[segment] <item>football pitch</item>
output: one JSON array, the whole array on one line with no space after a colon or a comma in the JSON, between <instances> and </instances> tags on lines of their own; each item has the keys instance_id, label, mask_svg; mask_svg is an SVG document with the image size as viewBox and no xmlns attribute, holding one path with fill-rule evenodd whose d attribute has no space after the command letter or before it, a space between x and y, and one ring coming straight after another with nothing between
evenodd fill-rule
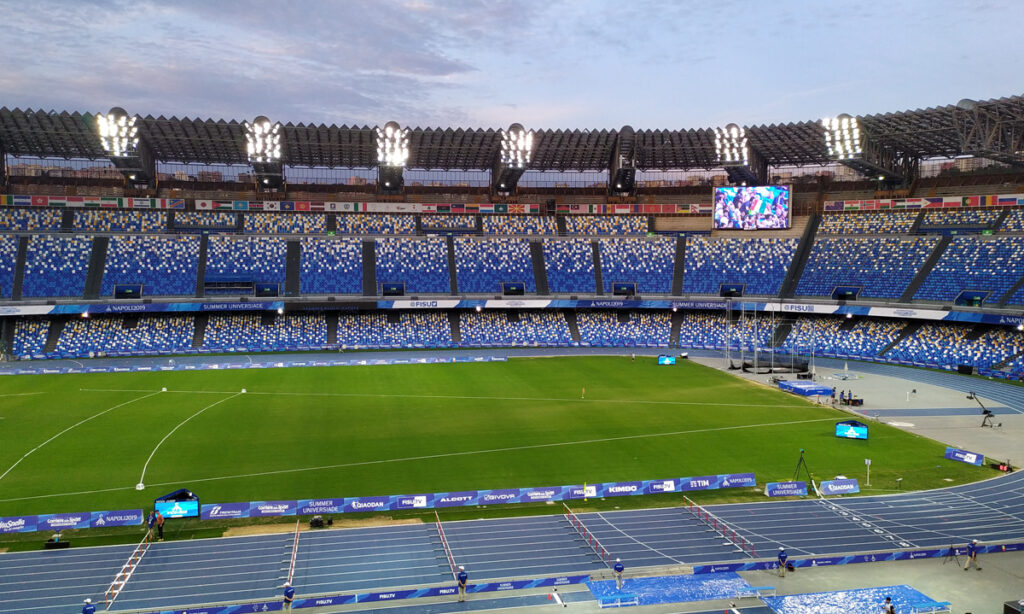
<instances>
[{"instance_id":1,"label":"football pitch","mask_svg":"<svg viewBox=\"0 0 1024 614\"><path fill-rule=\"evenodd\" d=\"M692 362L658 367L651 358L624 357L515 358L506 362L3 377L0 401L0 516L152 507L152 499L181 487L191 489L206 503L407 494L665 478L754 471L759 483L791 479L802 447L815 481L842 475L860 478L863 493L889 492L901 477L903 490L943 487L989 477L989 471L943 459L944 445L874 422L867 442L835 439L833 423L851 416ZM702 495L709 497L758 497L751 489ZM871 490L864 486L865 458L872 458Z\"/></svg>"}]
</instances>

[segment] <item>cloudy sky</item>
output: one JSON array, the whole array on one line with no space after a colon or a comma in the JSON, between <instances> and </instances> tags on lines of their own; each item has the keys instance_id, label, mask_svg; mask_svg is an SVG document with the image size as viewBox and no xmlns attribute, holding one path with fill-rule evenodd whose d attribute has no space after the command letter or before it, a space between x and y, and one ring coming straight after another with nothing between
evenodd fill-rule
<instances>
[{"instance_id":1,"label":"cloudy sky","mask_svg":"<svg viewBox=\"0 0 1024 614\"><path fill-rule=\"evenodd\" d=\"M262 115L285 122L382 125L393 118L403 125L501 128L518 121L529 128L692 128L802 121L846 112L857 115L957 103L962 98L985 99L1024 94L1024 0L659 0L325 0L287 1L178 0L156 3L143 0L0 0L0 106L101 112L118 105L132 113L243 120Z\"/></svg>"}]
</instances>

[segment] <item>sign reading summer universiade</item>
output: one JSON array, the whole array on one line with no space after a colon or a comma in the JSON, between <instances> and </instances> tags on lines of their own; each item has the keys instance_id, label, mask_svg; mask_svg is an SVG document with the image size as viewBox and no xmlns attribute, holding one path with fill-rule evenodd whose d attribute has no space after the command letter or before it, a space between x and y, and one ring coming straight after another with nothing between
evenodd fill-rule
<instances>
[{"instance_id":1,"label":"sign reading summer universiade","mask_svg":"<svg viewBox=\"0 0 1024 614\"><path fill-rule=\"evenodd\" d=\"M200 515L202 520L213 520L275 516L316 515L476 506L523 503L568 501L592 498L631 496L732 488L755 487L757 483L753 473L739 473L654 480L596 483L562 486L463 491L412 495L389 495L276 501L264 501L202 504ZM125 511L4 517L0 519L0 533L26 532L59 528L87 528L141 524L144 518L142 509Z\"/></svg>"}]
</instances>

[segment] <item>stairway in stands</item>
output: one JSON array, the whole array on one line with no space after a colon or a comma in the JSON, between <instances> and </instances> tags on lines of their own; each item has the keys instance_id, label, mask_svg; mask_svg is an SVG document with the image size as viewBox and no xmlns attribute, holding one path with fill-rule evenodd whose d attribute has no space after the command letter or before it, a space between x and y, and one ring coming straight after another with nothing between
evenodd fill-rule
<instances>
[{"instance_id":1,"label":"stairway in stands","mask_svg":"<svg viewBox=\"0 0 1024 614\"><path fill-rule=\"evenodd\" d=\"M567 309L562 311L570 331L572 342L579 343L581 339L578 324L576 311Z\"/></svg>"},{"instance_id":2,"label":"stairway in stands","mask_svg":"<svg viewBox=\"0 0 1024 614\"><path fill-rule=\"evenodd\" d=\"M592 248L592 254L594 266L594 271L596 286L596 294L600 295L604 295L604 288L601 264L601 259L598 240L594 240L591 242Z\"/></svg>"},{"instance_id":3,"label":"stairway in stands","mask_svg":"<svg viewBox=\"0 0 1024 614\"><path fill-rule=\"evenodd\" d=\"M377 296L376 264L375 239L367 239L362 242L362 292L364 296Z\"/></svg>"},{"instance_id":4,"label":"stairway in stands","mask_svg":"<svg viewBox=\"0 0 1024 614\"><path fill-rule=\"evenodd\" d=\"M815 242L817 230L823 217L818 213L812 213L795 252L791 263L780 287L780 298L790 298L794 296L801 276Z\"/></svg>"},{"instance_id":5,"label":"stairway in stands","mask_svg":"<svg viewBox=\"0 0 1024 614\"><path fill-rule=\"evenodd\" d=\"M205 278L205 271L208 257L209 235L203 234L200 240L199 254L198 259L195 295L198 299L204 296Z\"/></svg>"},{"instance_id":6,"label":"stairway in stands","mask_svg":"<svg viewBox=\"0 0 1024 614\"><path fill-rule=\"evenodd\" d=\"M532 264L536 287L536 293L543 296L549 294L549 289L543 251L543 245L541 241L530 241L530 248Z\"/></svg>"},{"instance_id":7,"label":"stairway in stands","mask_svg":"<svg viewBox=\"0 0 1024 614\"><path fill-rule=\"evenodd\" d=\"M192 344L192 349L197 349L202 347L205 339L205 331L208 323L209 315L205 313L199 313L195 315L194 326L194 334Z\"/></svg>"},{"instance_id":8,"label":"stairway in stands","mask_svg":"<svg viewBox=\"0 0 1024 614\"><path fill-rule=\"evenodd\" d=\"M110 241L110 237L96 237L93 239L88 271L86 277L83 298L93 300L99 298L99 293L101 289L102 278L104 273L106 256Z\"/></svg>"},{"instance_id":9,"label":"stairway in stands","mask_svg":"<svg viewBox=\"0 0 1024 614\"><path fill-rule=\"evenodd\" d=\"M685 246L686 240L685 236L681 235L677 237L676 244L675 258L672 282L671 290L672 296L681 296L684 281L685 261ZM675 336L672 338L676 339L679 337Z\"/></svg>"},{"instance_id":10,"label":"stairway in stands","mask_svg":"<svg viewBox=\"0 0 1024 614\"><path fill-rule=\"evenodd\" d=\"M899 336L893 341L879 352L878 356L882 357L901 342L915 333L923 326L923 322L915 320L907 320L900 332Z\"/></svg>"},{"instance_id":11,"label":"stairway in stands","mask_svg":"<svg viewBox=\"0 0 1024 614\"><path fill-rule=\"evenodd\" d=\"M782 346L790 334L797 319L790 317L783 317L778 323L772 335L771 347L778 348Z\"/></svg>"},{"instance_id":12,"label":"stairway in stands","mask_svg":"<svg viewBox=\"0 0 1024 614\"><path fill-rule=\"evenodd\" d=\"M301 289L300 279L301 263L301 243L297 240L288 240L286 243L286 272L284 292L284 296L299 296Z\"/></svg>"},{"instance_id":13,"label":"stairway in stands","mask_svg":"<svg viewBox=\"0 0 1024 614\"><path fill-rule=\"evenodd\" d=\"M939 260L952 239L950 236L943 236L913 279L902 294L899 300L900 303L908 303L912 300L914 295L923 283Z\"/></svg>"},{"instance_id":14,"label":"stairway in stands","mask_svg":"<svg viewBox=\"0 0 1024 614\"><path fill-rule=\"evenodd\" d=\"M51 352L55 351L61 334L68 321L68 318L51 318L46 341L43 350L45 352Z\"/></svg>"},{"instance_id":15,"label":"stairway in stands","mask_svg":"<svg viewBox=\"0 0 1024 614\"><path fill-rule=\"evenodd\" d=\"M447 244L447 256L449 269L450 283L450 292L453 296L458 294L457 274L456 264L454 242L454 238L450 235L446 238Z\"/></svg>"},{"instance_id":16,"label":"stairway in stands","mask_svg":"<svg viewBox=\"0 0 1024 614\"><path fill-rule=\"evenodd\" d=\"M457 310L450 310L446 313L449 320L452 341L455 343L461 343L461 331L460 327L459 314Z\"/></svg>"},{"instance_id":17,"label":"stairway in stands","mask_svg":"<svg viewBox=\"0 0 1024 614\"><path fill-rule=\"evenodd\" d=\"M28 244L29 240L29 236L21 236L19 239L16 262L11 292L12 300L20 300L22 295L22 286L24 279L25 268Z\"/></svg>"}]
</instances>

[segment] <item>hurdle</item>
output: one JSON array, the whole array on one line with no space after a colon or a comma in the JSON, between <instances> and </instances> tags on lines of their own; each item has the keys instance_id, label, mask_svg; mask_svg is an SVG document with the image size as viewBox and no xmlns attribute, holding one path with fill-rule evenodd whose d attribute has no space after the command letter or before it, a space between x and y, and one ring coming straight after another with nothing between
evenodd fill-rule
<instances>
[{"instance_id":1,"label":"hurdle","mask_svg":"<svg viewBox=\"0 0 1024 614\"><path fill-rule=\"evenodd\" d=\"M611 567L611 556L607 549L602 546L596 536L589 530L572 510L563 501L563 506L565 511L564 515L566 519L570 524L598 556L607 566Z\"/></svg>"},{"instance_id":2,"label":"hurdle","mask_svg":"<svg viewBox=\"0 0 1024 614\"><path fill-rule=\"evenodd\" d=\"M453 578L457 580L457 566L454 557L447 540L443 527L436 509L435 511L436 527L450 567Z\"/></svg>"},{"instance_id":3,"label":"hurdle","mask_svg":"<svg viewBox=\"0 0 1024 614\"><path fill-rule=\"evenodd\" d=\"M110 609L120 592L121 592L147 551L151 541L152 531L148 529L143 538L133 551L126 562L119 571L104 594L104 599L106 606L106 611Z\"/></svg>"},{"instance_id":4,"label":"hurdle","mask_svg":"<svg viewBox=\"0 0 1024 614\"><path fill-rule=\"evenodd\" d=\"M754 544L728 526L725 522L709 512L702 506L694 502L688 497L684 496L684 499L688 502L689 510L696 518L704 523L712 530L718 533L727 543L735 547L737 552L742 552L753 558L758 558Z\"/></svg>"}]
</instances>

